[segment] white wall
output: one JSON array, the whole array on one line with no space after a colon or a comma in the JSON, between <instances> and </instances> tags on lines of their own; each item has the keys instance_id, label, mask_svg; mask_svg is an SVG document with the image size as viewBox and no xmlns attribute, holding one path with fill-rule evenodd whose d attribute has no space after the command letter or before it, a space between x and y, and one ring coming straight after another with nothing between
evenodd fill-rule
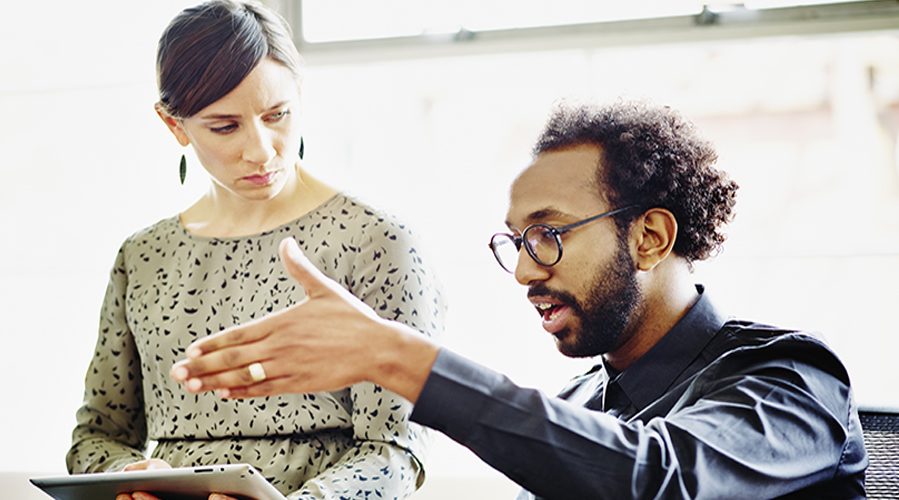
<instances>
[{"instance_id":1,"label":"white wall","mask_svg":"<svg viewBox=\"0 0 899 500\"><path fill-rule=\"evenodd\" d=\"M307 166L322 178L399 214L418 230L447 287L451 303L447 346L510 375L517 382L552 392L589 363L559 356L515 282L497 267L485 245L491 233L502 230L508 185L528 160L529 148L553 102L564 95L610 99L619 95L644 96L686 111L719 145L722 166L743 186L726 253L696 272L725 306L755 319L824 332L848 365L862 403L898 404L897 334L891 315L899 295L899 191L895 146L899 111L899 38L895 35L792 39L498 55L308 68L304 90ZM96 322L108 271L121 240L133 231L183 209L204 190L205 179L191 155L187 186L178 185L177 166L181 151L153 111L155 42L168 20L188 2L173 0L146 2L52 0L6 6L0 31L0 152L0 236L0 331L7 345L0 355L0 380L7 381L0 416L0 448L0 471L62 471L83 377L96 335ZM432 454L430 471L433 477L497 477L462 448L442 439Z\"/></svg>"},{"instance_id":2,"label":"white wall","mask_svg":"<svg viewBox=\"0 0 899 500\"><path fill-rule=\"evenodd\" d=\"M0 419L0 448L8 451L0 461L0 470L64 471L64 457L83 388L83 378L96 338L96 324L110 266L121 241L133 231L179 210L202 192L204 181L194 168L188 186L179 186L177 173L180 150L152 109L156 99L154 67L156 40L171 17L191 2L172 0L137 2L102 0L71 2L53 0L46 2L8 2L0 22L0 149L0 239L0 312L3 343L0 379L6 381Z\"/></svg>"}]
</instances>

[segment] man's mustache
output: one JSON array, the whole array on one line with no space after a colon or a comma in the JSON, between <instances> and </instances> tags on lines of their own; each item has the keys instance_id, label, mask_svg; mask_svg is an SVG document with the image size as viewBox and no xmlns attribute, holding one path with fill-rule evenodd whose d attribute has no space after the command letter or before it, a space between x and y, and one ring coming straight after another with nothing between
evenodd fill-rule
<instances>
[{"instance_id":1,"label":"man's mustache","mask_svg":"<svg viewBox=\"0 0 899 500\"><path fill-rule=\"evenodd\" d=\"M552 290L544 284L540 283L529 287L527 296L528 298L539 297L547 297L557 301L576 310L580 309L579 305L574 296L567 292Z\"/></svg>"}]
</instances>

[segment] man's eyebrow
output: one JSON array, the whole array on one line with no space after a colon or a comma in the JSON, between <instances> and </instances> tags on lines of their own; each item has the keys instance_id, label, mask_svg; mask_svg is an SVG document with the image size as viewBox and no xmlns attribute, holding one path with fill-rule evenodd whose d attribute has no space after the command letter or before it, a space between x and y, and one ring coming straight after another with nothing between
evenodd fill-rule
<instances>
[{"instance_id":1,"label":"man's eyebrow","mask_svg":"<svg viewBox=\"0 0 899 500\"><path fill-rule=\"evenodd\" d=\"M552 207L548 207L533 212L527 216L526 220L529 222L537 221L553 217L567 217L572 215L568 213L556 208Z\"/></svg>"},{"instance_id":2,"label":"man's eyebrow","mask_svg":"<svg viewBox=\"0 0 899 500\"><path fill-rule=\"evenodd\" d=\"M572 215L559 209L552 207L546 207L532 212L525 217L525 224L528 225L550 218L555 218L559 219L572 217ZM511 222L507 219L505 223L510 230L513 229Z\"/></svg>"}]
</instances>

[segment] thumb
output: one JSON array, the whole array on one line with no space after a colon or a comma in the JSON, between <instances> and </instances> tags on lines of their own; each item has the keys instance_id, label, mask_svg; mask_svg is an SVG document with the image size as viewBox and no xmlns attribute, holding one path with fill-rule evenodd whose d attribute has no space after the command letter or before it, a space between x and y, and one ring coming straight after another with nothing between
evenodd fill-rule
<instances>
[{"instance_id":1,"label":"thumb","mask_svg":"<svg viewBox=\"0 0 899 500\"><path fill-rule=\"evenodd\" d=\"M306 291L306 298L304 302L314 299L336 298L372 319L379 319L376 313L348 290L326 275L320 270L306 257L293 237L289 237L282 240L279 249L283 264L288 272Z\"/></svg>"},{"instance_id":2,"label":"thumb","mask_svg":"<svg viewBox=\"0 0 899 500\"><path fill-rule=\"evenodd\" d=\"M325 290L340 291L333 289L336 285L316 267L312 263L304 254L297 242L293 237L288 237L281 241L279 249L282 262L288 272L305 290L308 298L310 298Z\"/></svg>"}]
</instances>

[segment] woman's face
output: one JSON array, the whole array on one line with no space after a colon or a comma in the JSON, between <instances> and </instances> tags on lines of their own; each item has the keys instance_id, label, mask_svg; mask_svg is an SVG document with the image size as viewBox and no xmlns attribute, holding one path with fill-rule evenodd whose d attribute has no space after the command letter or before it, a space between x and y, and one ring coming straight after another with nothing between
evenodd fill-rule
<instances>
[{"instance_id":1,"label":"woman's face","mask_svg":"<svg viewBox=\"0 0 899 500\"><path fill-rule=\"evenodd\" d=\"M300 90L295 76L284 66L268 58L264 58L237 87L193 116L180 120L162 116L182 145L192 144L198 158L213 180L214 195L224 199L235 197L245 200L269 200L279 194L288 181L294 179L300 139L299 118Z\"/></svg>"}]
</instances>

